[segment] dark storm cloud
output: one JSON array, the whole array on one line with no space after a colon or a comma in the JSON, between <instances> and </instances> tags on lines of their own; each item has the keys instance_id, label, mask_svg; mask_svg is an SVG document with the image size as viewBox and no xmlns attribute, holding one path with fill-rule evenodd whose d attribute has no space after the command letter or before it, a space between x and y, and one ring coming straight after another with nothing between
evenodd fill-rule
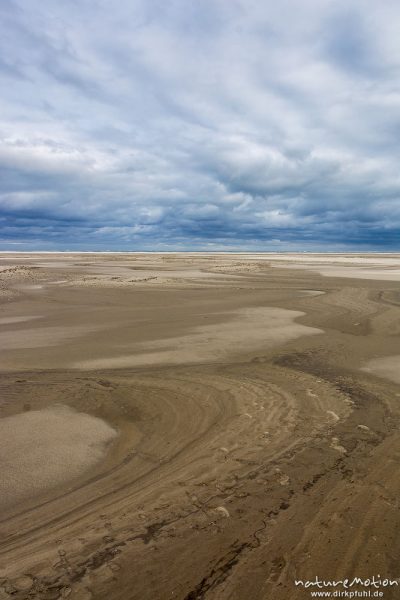
<instances>
[{"instance_id":1,"label":"dark storm cloud","mask_svg":"<svg viewBox=\"0 0 400 600\"><path fill-rule=\"evenodd\" d=\"M263 249L397 248L400 219L399 133L400 127L400 44L398 36L400 8L397 2L290 0L262 3L252 0L219 0L159 2L155 0L88 1L11 0L1 5L0 58L1 99L0 128L0 203L1 247L109 249L234 248Z\"/></svg>"}]
</instances>

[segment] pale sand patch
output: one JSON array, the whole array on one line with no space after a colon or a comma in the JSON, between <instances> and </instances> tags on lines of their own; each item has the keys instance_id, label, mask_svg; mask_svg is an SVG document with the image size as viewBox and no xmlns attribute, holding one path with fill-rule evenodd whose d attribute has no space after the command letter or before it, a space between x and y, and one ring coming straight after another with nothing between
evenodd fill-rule
<instances>
[{"instance_id":1,"label":"pale sand patch","mask_svg":"<svg viewBox=\"0 0 400 600\"><path fill-rule=\"evenodd\" d=\"M48 282L48 285L55 285L60 284L67 283L70 281L66 279L62 279L64 280L60 280L52 281Z\"/></svg>"},{"instance_id":2,"label":"pale sand patch","mask_svg":"<svg viewBox=\"0 0 400 600\"><path fill-rule=\"evenodd\" d=\"M82 326L72 326L68 327L60 326L43 326L45 327L29 328L5 331L0 332L0 350L25 349L53 346L91 332L99 328Z\"/></svg>"},{"instance_id":3,"label":"pale sand patch","mask_svg":"<svg viewBox=\"0 0 400 600\"><path fill-rule=\"evenodd\" d=\"M315 254L307 255L303 254L283 255L271 255L263 257L273 266L284 268L308 270L318 273L323 276L392 281L400 281L400 257L386 256L322 255Z\"/></svg>"},{"instance_id":4,"label":"pale sand patch","mask_svg":"<svg viewBox=\"0 0 400 600\"><path fill-rule=\"evenodd\" d=\"M312 335L324 333L321 329L305 326L294 321L297 317L305 316L303 312L271 307L259 307L235 311L229 321L218 325L207 325L196 327L192 333L183 336L161 339L156 341L132 345L133 353L76 362L72 364L72 368L87 369L118 368L156 364L174 364L198 362L210 362L214 360L222 360L239 352L248 352L262 348L267 349L305 335Z\"/></svg>"},{"instance_id":5,"label":"pale sand patch","mask_svg":"<svg viewBox=\"0 0 400 600\"><path fill-rule=\"evenodd\" d=\"M326 292L319 290L300 290L304 295L311 296L317 296L324 295Z\"/></svg>"},{"instance_id":6,"label":"pale sand patch","mask_svg":"<svg viewBox=\"0 0 400 600\"><path fill-rule=\"evenodd\" d=\"M391 356L380 358L370 360L361 370L371 373L380 377L388 379L396 383L400 383L400 355Z\"/></svg>"},{"instance_id":7,"label":"pale sand patch","mask_svg":"<svg viewBox=\"0 0 400 600\"><path fill-rule=\"evenodd\" d=\"M78 413L65 406L56 406L41 410L29 412L0 419L0 450L1 484L0 507L4 509L21 502L79 476L102 459L110 442L118 435L116 430L102 420L84 413Z\"/></svg>"},{"instance_id":8,"label":"pale sand patch","mask_svg":"<svg viewBox=\"0 0 400 600\"><path fill-rule=\"evenodd\" d=\"M363 279L389 281L400 281L400 269L380 267L373 268L342 266L325 266L321 267L316 265L315 266L311 265L294 264L292 265L278 265L281 267L311 270L327 277L333 277Z\"/></svg>"},{"instance_id":9,"label":"pale sand patch","mask_svg":"<svg viewBox=\"0 0 400 600\"><path fill-rule=\"evenodd\" d=\"M388 254L389 255L374 253L367 254L335 253L266 253L262 254L254 254L246 256L248 260L262 260L288 262L323 264L340 264L354 266L354 265L367 266L400 267L400 253Z\"/></svg>"},{"instance_id":10,"label":"pale sand patch","mask_svg":"<svg viewBox=\"0 0 400 600\"><path fill-rule=\"evenodd\" d=\"M17 316L15 317L1 317L0 320L0 325L4 325L17 323L24 322L41 318L40 316Z\"/></svg>"},{"instance_id":11,"label":"pale sand patch","mask_svg":"<svg viewBox=\"0 0 400 600\"><path fill-rule=\"evenodd\" d=\"M44 288L44 285L40 284L20 284L16 286L17 289L24 290L39 290Z\"/></svg>"}]
</instances>

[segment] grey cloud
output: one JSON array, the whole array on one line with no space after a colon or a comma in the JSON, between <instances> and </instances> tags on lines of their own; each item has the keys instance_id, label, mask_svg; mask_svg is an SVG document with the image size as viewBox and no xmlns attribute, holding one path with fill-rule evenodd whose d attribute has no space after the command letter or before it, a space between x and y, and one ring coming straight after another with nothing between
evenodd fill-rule
<instances>
[{"instance_id":1,"label":"grey cloud","mask_svg":"<svg viewBox=\"0 0 400 600\"><path fill-rule=\"evenodd\" d=\"M398 78L400 45L395 24L400 18L400 6L391 0L383 6L368 0L318 2L314 0L259 3L255 0L153 1L63 0L59 2L20 0L4 4L0 18L0 81L3 91L0 103L0 200L1 248L25 243L27 248L121 248L131 249L220 247L257 249L366 248L398 248L400 178L398 174L400 110L400 87Z\"/></svg>"}]
</instances>

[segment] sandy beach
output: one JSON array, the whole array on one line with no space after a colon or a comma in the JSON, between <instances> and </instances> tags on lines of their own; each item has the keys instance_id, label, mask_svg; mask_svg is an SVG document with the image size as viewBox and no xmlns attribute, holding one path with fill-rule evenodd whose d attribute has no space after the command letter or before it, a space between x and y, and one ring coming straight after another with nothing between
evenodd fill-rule
<instances>
[{"instance_id":1,"label":"sandy beach","mask_svg":"<svg viewBox=\"0 0 400 600\"><path fill-rule=\"evenodd\" d=\"M310 597L309 591L295 585L295 580L366 578L376 576L400 579L399 503L400 433L400 255L395 254L61 253L7 253L0 253L0 461L1 471L0 600L55 599L90 600L297 600ZM400 592L394 587L385 589L384 600L398 598Z\"/></svg>"}]
</instances>

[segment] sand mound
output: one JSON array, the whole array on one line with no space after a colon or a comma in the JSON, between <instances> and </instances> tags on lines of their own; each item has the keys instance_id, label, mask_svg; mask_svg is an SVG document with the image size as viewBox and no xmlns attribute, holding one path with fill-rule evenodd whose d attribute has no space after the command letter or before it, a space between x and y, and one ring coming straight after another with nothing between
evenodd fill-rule
<instances>
[{"instance_id":1,"label":"sand mound","mask_svg":"<svg viewBox=\"0 0 400 600\"><path fill-rule=\"evenodd\" d=\"M78 413L65 406L57 406L0 419L0 448L1 486L0 507L5 508L36 495L78 476L101 459L105 453L107 445L117 436L117 432L101 419L82 413Z\"/></svg>"}]
</instances>

